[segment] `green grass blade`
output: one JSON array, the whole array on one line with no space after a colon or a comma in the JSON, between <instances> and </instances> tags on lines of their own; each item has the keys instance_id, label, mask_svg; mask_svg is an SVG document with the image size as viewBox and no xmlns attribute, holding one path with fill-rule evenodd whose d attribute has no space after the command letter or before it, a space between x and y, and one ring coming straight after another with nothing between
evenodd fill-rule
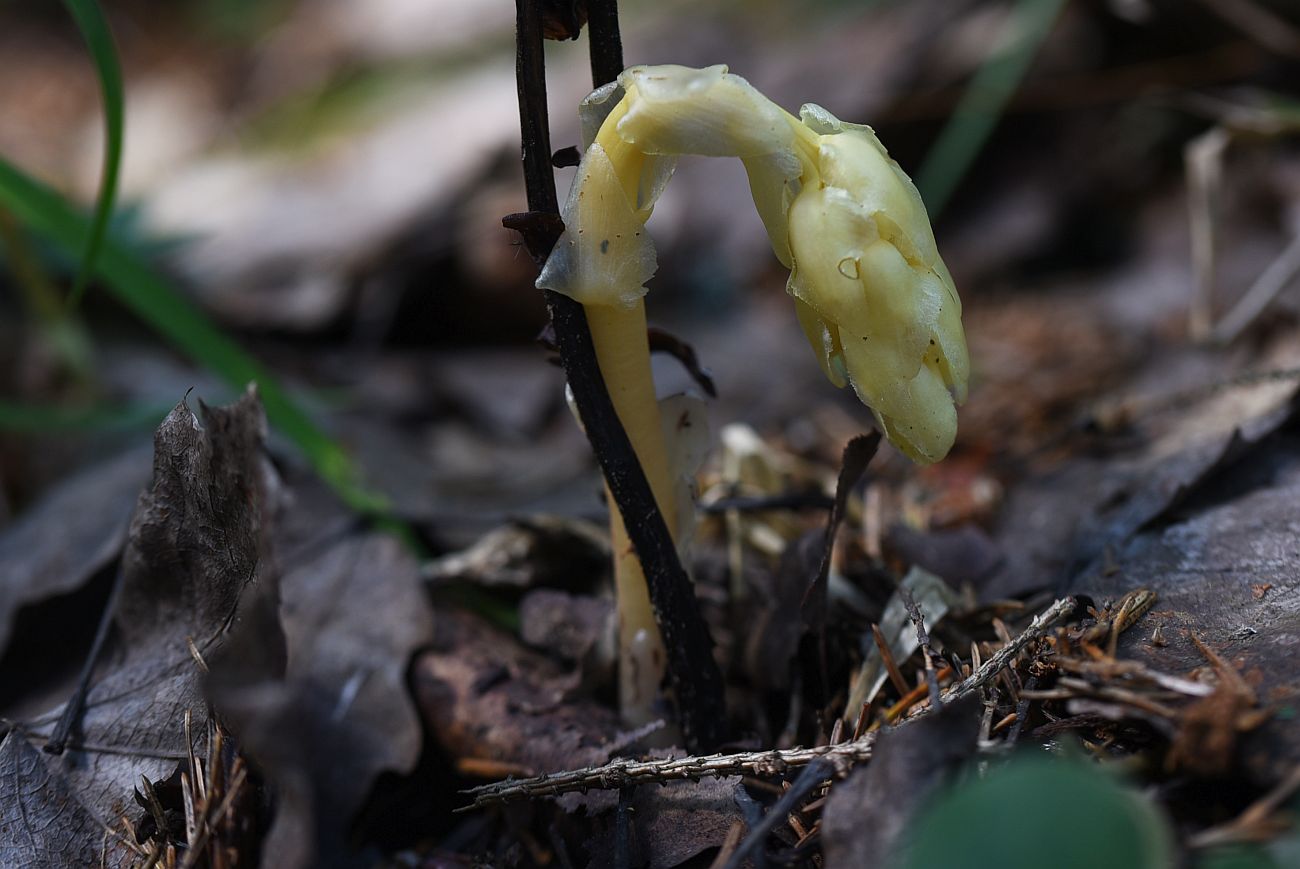
<instances>
[{"instance_id":1,"label":"green grass blade","mask_svg":"<svg viewBox=\"0 0 1300 869\"><path fill-rule=\"evenodd\" d=\"M1012 14L1017 36L1003 49L992 53L984 62L969 83L952 115L927 154L916 176L916 183L932 219L941 212L994 129L1009 99L1014 93L1038 50L1052 28L1066 0L1020 0Z\"/></svg>"},{"instance_id":2,"label":"green grass blade","mask_svg":"<svg viewBox=\"0 0 1300 869\"><path fill-rule=\"evenodd\" d=\"M104 283L109 292L185 354L238 388L255 381L270 422L299 446L318 473L354 508L368 512L383 511L384 499L360 487L356 469L347 453L312 421L258 362L211 323L204 314L152 269L114 239L106 235L94 272ZM23 223L69 253L83 248L92 232L92 222L58 194L0 158L0 206L7 208Z\"/></svg>"},{"instance_id":3,"label":"green grass blade","mask_svg":"<svg viewBox=\"0 0 1300 869\"><path fill-rule=\"evenodd\" d=\"M105 240L117 193L122 152L124 119L124 91L120 64L110 28L96 0L64 0L78 27L92 55L102 94L105 141L100 182L91 229L82 249L81 261L68 302L70 308L77 304L91 275Z\"/></svg>"},{"instance_id":4,"label":"green grass blade","mask_svg":"<svg viewBox=\"0 0 1300 869\"><path fill-rule=\"evenodd\" d=\"M159 404L93 405L74 407L28 404L0 399L0 430L26 434L41 435L51 433L99 433L138 430L146 431L154 428L171 409L174 403Z\"/></svg>"}]
</instances>

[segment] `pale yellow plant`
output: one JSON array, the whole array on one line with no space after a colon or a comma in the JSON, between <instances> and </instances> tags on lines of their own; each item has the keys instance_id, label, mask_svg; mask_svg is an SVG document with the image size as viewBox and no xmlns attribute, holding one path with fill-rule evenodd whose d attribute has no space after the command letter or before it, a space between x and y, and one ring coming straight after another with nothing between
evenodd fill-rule
<instances>
[{"instance_id":1,"label":"pale yellow plant","mask_svg":"<svg viewBox=\"0 0 1300 869\"><path fill-rule=\"evenodd\" d=\"M958 294L936 247L926 211L912 182L891 158L869 127L842 122L817 105L807 104L795 118L721 65L700 69L672 66L635 66L587 98L582 107L585 152L563 213L566 228L536 283L569 295L585 305L605 380L671 529L675 524L672 484L649 365L643 298L656 266L655 248L644 227L681 154L740 158L746 167L753 197L777 258L792 271L788 284L800 323L828 378L839 387L850 383L891 442L917 463L937 462L951 450L957 427L955 404L965 399L969 365ZM613 516L625 686L633 673L645 678L663 658L639 566L617 515ZM624 713L634 721L650 716L647 697L624 698Z\"/></svg>"}]
</instances>

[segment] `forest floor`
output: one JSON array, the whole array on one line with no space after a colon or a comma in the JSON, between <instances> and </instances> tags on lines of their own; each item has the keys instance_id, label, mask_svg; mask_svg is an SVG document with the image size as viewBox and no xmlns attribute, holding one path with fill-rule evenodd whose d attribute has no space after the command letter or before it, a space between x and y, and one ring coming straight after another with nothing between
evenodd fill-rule
<instances>
[{"instance_id":1,"label":"forest floor","mask_svg":"<svg viewBox=\"0 0 1300 869\"><path fill-rule=\"evenodd\" d=\"M974 375L952 455L925 469L869 439L871 413L825 381L798 325L739 168L686 160L650 224L661 254L649 310L706 369L656 354L660 391L700 397L696 522L686 561L725 682L727 740L707 747L682 744L667 700L662 721L635 728L620 721L607 505L591 449L566 407L563 374L536 339L546 321L534 264L500 218L525 210L509 8L462 2L383 1L362 22L342 4L305 0L241 30L197 3L155 16L145 2L106 2L127 73L128 141L116 237L268 369L357 469L356 488L342 487L279 415L276 396L194 362L196 347L151 331L97 284L63 327L31 303L24 252L56 287L70 284L76 263L0 211L0 865L740 867L749 866L1300 866L1300 688L1293 657L1300 635L1300 159L1296 80L1300 21L1263 28L1224 9L1270 10L1261 2L1066 4L947 204L932 209L939 246L961 292ZM924 1L794 13L780 4L624 5L628 62L726 63L790 109L809 100L871 124L924 191L942 189L926 156L972 79L986 74L1007 4ZM74 198L93 197L98 161L96 90L81 46L58 15L15 5L0 13L0 153ZM549 43L552 143L577 143L576 103L590 86L585 41Z\"/></svg>"}]
</instances>

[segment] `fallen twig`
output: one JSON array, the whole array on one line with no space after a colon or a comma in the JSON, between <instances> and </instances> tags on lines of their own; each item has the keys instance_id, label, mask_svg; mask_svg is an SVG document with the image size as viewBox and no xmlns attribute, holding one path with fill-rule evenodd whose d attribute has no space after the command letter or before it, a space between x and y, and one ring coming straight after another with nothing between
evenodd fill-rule
<instances>
[{"instance_id":1,"label":"fallen twig","mask_svg":"<svg viewBox=\"0 0 1300 869\"><path fill-rule=\"evenodd\" d=\"M1297 235L1256 280L1236 304L1213 329L1211 337L1223 344L1230 344L1249 327L1300 272L1300 235Z\"/></svg>"},{"instance_id":2,"label":"fallen twig","mask_svg":"<svg viewBox=\"0 0 1300 869\"><path fill-rule=\"evenodd\" d=\"M663 760L639 761L627 759L616 760L602 766L562 772L522 780L498 782L464 791L473 797L473 803L457 811L463 811L491 804L532 797L551 796L594 789L620 789L631 785L741 775L769 776L807 765L817 759L828 759L838 775L853 764L870 758L876 734L872 732L853 742L798 749L683 757Z\"/></svg>"},{"instance_id":3,"label":"fallen twig","mask_svg":"<svg viewBox=\"0 0 1300 869\"><path fill-rule=\"evenodd\" d=\"M789 817L807 797L835 773L835 765L824 758L819 758L807 766L785 794L763 817L731 856L724 869L740 869L740 866L755 848L762 848L768 834L787 821Z\"/></svg>"},{"instance_id":4,"label":"fallen twig","mask_svg":"<svg viewBox=\"0 0 1300 869\"><path fill-rule=\"evenodd\" d=\"M873 730L850 742L797 749L709 755L645 761L618 759L602 766L559 772L527 779L497 782L465 790L473 802L457 812L518 799L558 795L595 789L620 789L639 784L742 775L777 775L820 759L828 761L836 776L845 774L852 765L870 759L876 735ZM1075 599L1069 597L1058 600L1035 618L1028 627L980 666L971 676L942 693L942 703L951 703L988 685L1030 644L1042 636L1046 630L1075 608ZM900 726L923 716L931 710L927 705L900 722Z\"/></svg>"},{"instance_id":5,"label":"fallen twig","mask_svg":"<svg viewBox=\"0 0 1300 869\"><path fill-rule=\"evenodd\" d=\"M971 676L951 688L942 695L943 702L950 703L986 686L998 676L1028 644L1041 637L1046 630L1075 608L1076 602L1072 596L1058 600L1042 613L1038 615L1024 631L1005 645L973 672Z\"/></svg>"},{"instance_id":6,"label":"fallen twig","mask_svg":"<svg viewBox=\"0 0 1300 869\"><path fill-rule=\"evenodd\" d=\"M818 759L809 764L791 787L768 812L760 823L755 825L725 865L725 869L739 869L742 863L755 849L762 848L769 834L782 824L787 822L803 800L836 772L833 763L824 759Z\"/></svg>"},{"instance_id":7,"label":"fallen twig","mask_svg":"<svg viewBox=\"0 0 1300 869\"><path fill-rule=\"evenodd\" d=\"M924 615L910 591L905 587L900 585L898 591L907 609L909 616L915 627L918 645L923 653L924 667L932 708L935 712L943 705L933 661L933 654L924 622Z\"/></svg>"}]
</instances>

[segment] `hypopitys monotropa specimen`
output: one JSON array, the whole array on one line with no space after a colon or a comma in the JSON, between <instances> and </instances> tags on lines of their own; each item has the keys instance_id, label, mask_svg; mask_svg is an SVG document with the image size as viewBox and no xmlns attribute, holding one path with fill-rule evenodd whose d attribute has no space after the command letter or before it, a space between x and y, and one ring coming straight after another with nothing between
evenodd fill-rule
<instances>
[{"instance_id":1,"label":"hypopitys monotropa specimen","mask_svg":"<svg viewBox=\"0 0 1300 869\"><path fill-rule=\"evenodd\" d=\"M644 226L682 154L740 158L746 167L753 197L776 256L791 272L787 287L800 323L828 378L839 387L850 383L890 441L914 461L925 465L943 459L953 445L957 424L955 405L965 399L969 365L958 294L936 247L926 211L915 187L868 127L842 122L817 105L804 104L797 119L721 65L700 69L672 66L635 66L589 96L581 106L585 152L563 213L565 228L536 285L567 294L584 305L604 380L670 530L678 528L675 469L671 466L651 372L644 296L656 266L655 248ZM665 659L642 570L616 508L611 514L620 633L620 706L627 722L640 725L659 716L653 706Z\"/></svg>"}]
</instances>

